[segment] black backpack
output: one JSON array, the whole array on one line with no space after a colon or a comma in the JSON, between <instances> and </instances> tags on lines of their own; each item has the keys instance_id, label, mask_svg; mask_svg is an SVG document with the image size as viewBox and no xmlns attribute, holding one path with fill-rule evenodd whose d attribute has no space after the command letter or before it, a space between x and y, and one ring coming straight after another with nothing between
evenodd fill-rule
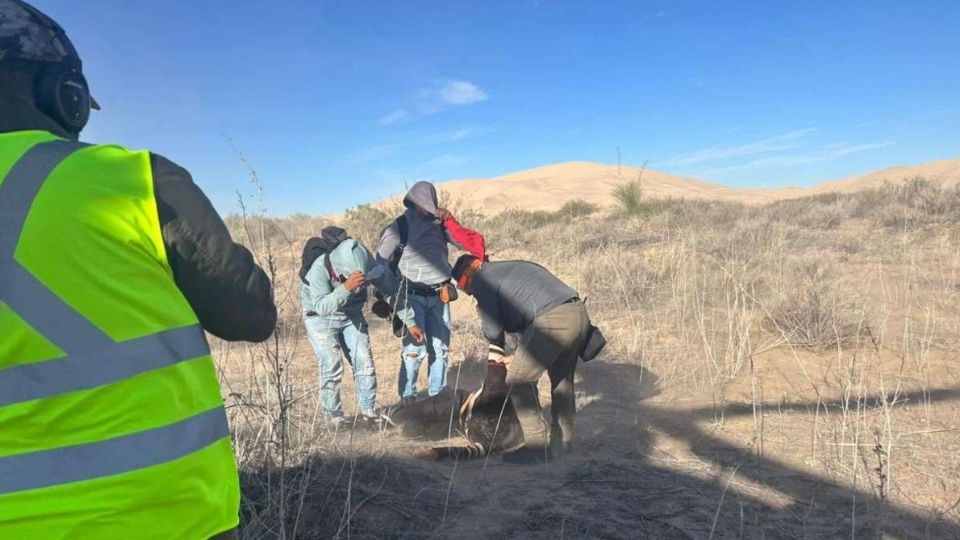
<instances>
[{"instance_id":1,"label":"black backpack","mask_svg":"<svg viewBox=\"0 0 960 540\"><path fill-rule=\"evenodd\" d=\"M348 238L345 230L341 228L333 226L328 226L321 230L321 236L308 239L303 249L301 257L301 267L299 271L299 277L303 283L309 285L309 281L305 278L307 274L317 258L323 256L325 265L332 281L340 282L333 269L329 259L329 253L335 249L338 245Z\"/></svg>"},{"instance_id":2,"label":"black backpack","mask_svg":"<svg viewBox=\"0 0 960 540\"><path fill-rule=\"evenodd\" d=\"M581 361L588 362L597 356L606 345L607 341L601 330L590 321L588 315L588 329L584 340L579 351L578 351ZM584 307L586 304L586 297L583 300Z\"/></svg>"},{"instance_id":3,"label":"black backpack","mask_svg":"<svg viewBox=\"0 0 960 540\"><path fill-rule=\"evenodd\" d=\"M387 260L388 266L393 273L399 277L398 272L399 263L404 249L408 241L409 233L409 227L406 215L401 215L393 221L397 225L400 241L398 245ZM392 224L381 230L381 238L386 231Z\"/></svg>"}]
</instances>

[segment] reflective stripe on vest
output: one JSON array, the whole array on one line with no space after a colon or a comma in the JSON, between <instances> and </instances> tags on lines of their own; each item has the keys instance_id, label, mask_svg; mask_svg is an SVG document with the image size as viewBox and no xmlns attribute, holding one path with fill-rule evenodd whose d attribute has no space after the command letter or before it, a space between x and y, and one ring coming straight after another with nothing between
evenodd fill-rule
<instances>
[{"instance_id":1,"label":"reflective stripe on vest","mask_svg":"<svg viewBox=\"0 0 960 540\"><path fill-rule=\"evenodd\" d=\"M30 208L48 175L66 158L87 145L66 141L51 141L38 144L29 150L17 161L0 186L0 299L37 331L67 354L63 358L0 369L0 407L12 404L115 383L142 373L210 354L199 324L175 329L118 343L69 306L15 260L14 255ZM0 494L51 486L123 473L167 462L191 454L229 435L224 409L218 407L170 425L96 442L0 458Z\"/></svg>"}]
</instances>

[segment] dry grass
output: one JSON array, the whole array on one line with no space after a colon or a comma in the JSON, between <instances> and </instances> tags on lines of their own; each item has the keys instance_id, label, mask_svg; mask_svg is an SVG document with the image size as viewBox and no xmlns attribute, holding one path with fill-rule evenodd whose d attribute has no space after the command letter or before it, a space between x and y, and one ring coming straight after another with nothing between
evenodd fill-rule
<instances>
[{"instance_id":1,"label":"dry grass","mask_svg":"<svg viewBox=\"0 0 960 540\"><path fill-rule=\"evenodd\" d=\"M545 469L512 468L497 461L438 465L413 461L407 456L430 441L407 441L390 432L329 431L320 420L316 392L316 367L299 321L294 274L300 243L324 222L309 217L231 219L232 229L274 273L282 316L277 338L263 346L216 345L244 483L244 538L409 537L776 537L960 537L960 460L957 456L960 376L954 361L960 334L960 194L917 179L856 194L828 194L752 208L733 203L677 200L637 201L642 211L620 213L573 202L558 212L509 211L486 218L460 202L447 202L464 221L484 231L495 259L525 258L542 263L586 296L593 320L604 327L611 343L601 357L579 369L579 447L574 456ZM474 387L481 376L479 327L468 298L455 305L450 385ZM382 404L393 403L398 343L371 317ZM363 206L346 214L345 227L371 246L391 215ZM353 388L348 376L343 386L349 411Z\"/></svg>"}]
</instances>

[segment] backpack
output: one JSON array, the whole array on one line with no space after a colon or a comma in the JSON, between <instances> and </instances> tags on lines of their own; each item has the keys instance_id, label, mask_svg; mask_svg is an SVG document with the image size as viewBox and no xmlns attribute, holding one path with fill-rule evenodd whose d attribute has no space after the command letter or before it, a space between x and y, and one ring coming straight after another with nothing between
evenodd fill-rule
<instances>
[{"instance_id":1,"label":"backpack","mask_svg":"<svg viewBox=\"0 0 960 540\"><path fill-rule=\"evenodd\" d=\"M601 330L590 321L588 315L588 329L584 340L578 353L582 362L588 362L597 356L606 345L607 341L603 335ZM586 306L586 297L582 301Z\"/></svg>"},{"instance_id":2,"label":"backpack","mask_svg":"<svg viewBox=\"0 0 960 540\"><path fill-rule=\"evenodd\" d=\"M408 241L409 233L409 227L406 215L401 215L393 221L397 225L400 241L387 260L388 266L395 275L398 275L398 267L404 249ZM381 230L381 237L392 225L392 224Z\"/></svg>"},{"instance_id":3,"label":"backpack","mask_svg":"<svg viewBox=\"0 0 960 540\"><path fill-rule=\"evenodd\" d=\"M597 356L606 345L607 341L599 328L590 323L585 340L579 352L579 356L583 362L588 362Z\"/></svg>"},{"instance_id":4,"label":"backpack","mask_svg":"<svg viewBox=\"0 0 960 540\"><path fill-rule=\"evenodd\" d=\"M314 263L320 256L324 257L324 264L331 279L335 284L340 281L334 271L330 262L329 255L338 245L348 238L345 230L341 228L333 226L329 226L322 229L320 237L311 237L305 244L301 256L301 267L299 271L299 277L304 284L309 285L309 281L306 278L307 274Z\"/></svg>"}]
</instances>

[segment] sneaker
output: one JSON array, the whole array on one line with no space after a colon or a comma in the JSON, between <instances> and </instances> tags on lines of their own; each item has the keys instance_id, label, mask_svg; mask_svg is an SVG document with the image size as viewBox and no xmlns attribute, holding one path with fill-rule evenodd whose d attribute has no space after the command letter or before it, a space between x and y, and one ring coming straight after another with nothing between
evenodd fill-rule
<instances>
[{"instance_id":1,"label":"sneaker","mask_svg":"<svg viewBox=\"0 0 960 540\"><path fill-rule=\"evenodd\" d=\"M349 423L349 421L341 415L336 416L327 416L326 420L328 425L331 429L335 429L345 425Z\"/></svg>"},{"instance_id":2,"label":"sneaker","mask_svg":"<svg viewBox=\"0 0 960 540\"><path fill-rule=\"evenodd\" d=\"M375 410L368 411L361 411L358 416L358 420L362 422L372 423L370 424L378 423L382 420L381 416L379 412Z\"/></svg>"}]
</instances>

